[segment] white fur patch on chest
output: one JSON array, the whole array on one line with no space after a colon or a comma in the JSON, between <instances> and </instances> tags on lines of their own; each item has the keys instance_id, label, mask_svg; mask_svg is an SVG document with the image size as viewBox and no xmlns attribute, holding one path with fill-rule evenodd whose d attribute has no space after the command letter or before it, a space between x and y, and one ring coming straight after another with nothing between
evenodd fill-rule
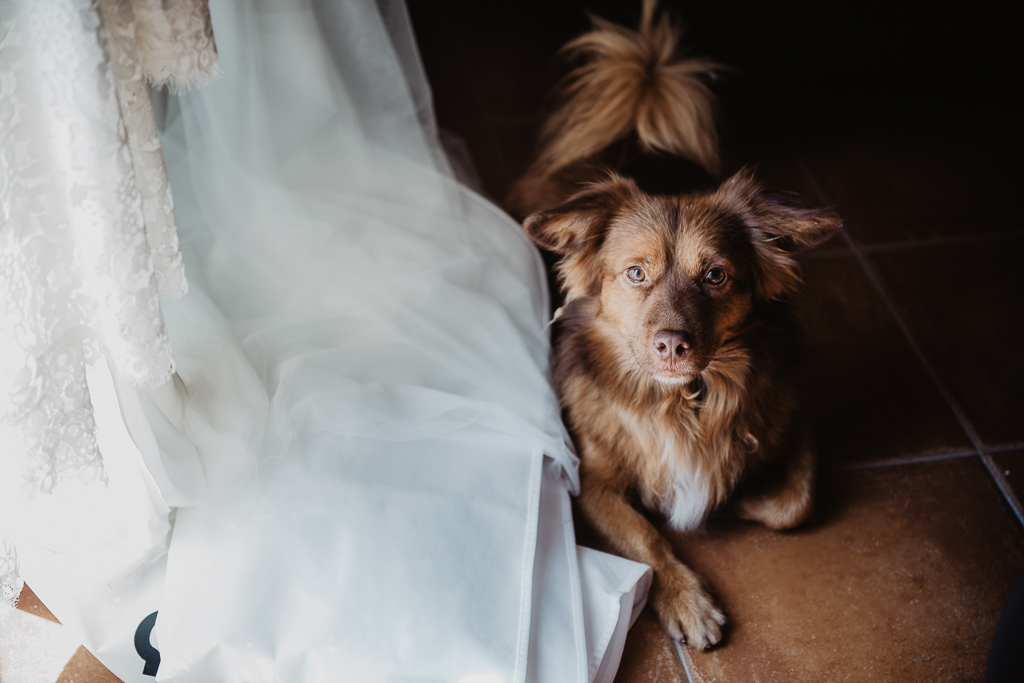
<instances>
[{"instance_id":1,"label":"white fur patch on chest","mask_svg":"<svg viewBox=\"0 0 1024 683\"><path fill-rule=\"evenodd\" d=\"M681 531L693 529L700 525L706 516L710 493L707 479L697 466L692 466L689 460L680 456L676 451L674 440L670 436L666 442L663 456L667 465L672 468L673 472L671 497L664 500L662 506L662 513L666 515L674 528Z\"/></svg>"}]
</instances>

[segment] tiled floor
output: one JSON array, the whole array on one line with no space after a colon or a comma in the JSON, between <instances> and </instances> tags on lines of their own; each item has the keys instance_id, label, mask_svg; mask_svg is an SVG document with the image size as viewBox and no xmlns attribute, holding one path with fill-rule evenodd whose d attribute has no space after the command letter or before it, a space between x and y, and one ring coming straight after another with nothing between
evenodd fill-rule
<instances>
[{"instance_id":1,"label":"tiled floor","mask_svg":"<svg viewBox=\"0 0 1024 683\"><path fill-rule=\"evenodd\" d=\"M738 68L721 87L729 165L755 164L766 182L836 206L846 220L844 233L804 259L805 295L800 304L805 327L804 410L815 429L822 465L818 513L808 526L782 535L727 518L713 518L701 532L670 535L678 554L704 575L732 620L723 644L703 654L676 647L647 610L630 633L617 682L676 683L683 681L981 681L995 624L1024 567L1020 498L1024 498L1024 315L1024 229L1014 201L1021 187L1018 139L1002 81L1013 61L997 53L1015 44L1011 38L977 35L983 13L951 16L925 33L907 21L846 15L823 16L812 7L752 3L745 18L726 15L735 2L683 6L698 49ZM558 46L587 26L581 2L409 0L440 123L467 141L487 194L498 200L529 159L545 94L560 72L553 55ZM84 649L73 656L59 680L104 681ZM597 0L587 5L618 19L629 19L634 4ZM941 53L955 35L958 47L956 65ZM28 593L21 609L34 614L45 611Z\"/></svg>"},{"instance_id":2,"label":"tiled floor","mask_svg":"<svg viewBox=\"0 0 1024 683\"><path fill-rule=\"evenodd\" d=\"M1020 191L1019 132L1007 125L1005 70L980 70L999 51L998 36L978 34L983 18L962 15L913 34L913 20L816 14L813 9L753 6L746 22L711 4L681 6L698 50L739 68L721 87L729 167L753 164L767 183L837 207L845 221L844 233L803 259L805 291L799 306L805 327L804 410L816 433L822 468L817 517L803 529L781 534L734 520L714 517L699 533L669 534L679 555L705 576L731 618L724 644L699 654L671 643L647 609L631 632L618 677L620 683L673 683L683 681L981 681L997 620L1024 568L1024 531L1019 497L1024 497L1024 328L1024 228L1014 200ZM529 159L546 92L560 73L554 50L587 26L581 4L616 19L628 19L638 2L410 2L441 126L467 139L486 192L498 200ZM955 68L941 61L942 46L952 33L967 43L969 57ZM966 95L959 99L927 65L934 59L954 70Z\"/></svg>"}]
</instances>

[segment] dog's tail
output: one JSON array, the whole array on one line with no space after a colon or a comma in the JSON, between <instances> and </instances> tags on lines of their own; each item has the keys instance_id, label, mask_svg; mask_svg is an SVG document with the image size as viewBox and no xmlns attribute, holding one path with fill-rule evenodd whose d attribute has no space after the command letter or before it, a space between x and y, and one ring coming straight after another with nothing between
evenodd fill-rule
<instances>
[{"instance_id":1,"label":"dog's tail","mask_svg":"<svg viewBox=\"0 0 1024 683\"><path fill-rule=\"evenodd\" d=\"M575 162L590 158L621 138L635 131L641 147L647 151L660 151L688 158L703 167L714 177L719 171L718 139L715 121L715 98L704 82L722 67L709 59L678 56L682 29L666 15L655 18L656 0L643 0L641 23L635 31L596 17L592 18L594 29L562 47L563 52L580 63L558 86L555 107L542 128L538 156L521 180L528 183L551 177ZM512 195L529 190L517 186Z\"/></svg>"}]
</instances>

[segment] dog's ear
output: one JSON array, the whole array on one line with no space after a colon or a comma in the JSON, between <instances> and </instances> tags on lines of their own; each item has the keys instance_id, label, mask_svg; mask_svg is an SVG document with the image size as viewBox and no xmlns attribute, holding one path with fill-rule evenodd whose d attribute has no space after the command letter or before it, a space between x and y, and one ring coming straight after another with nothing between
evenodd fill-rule
<instances>
[{"instance_id":1,"label":"dog's ear","mask_svg":"<svg viewBox=\"0 0 1024 683\"><path fill-rule=\"evenodd\" d=\"M793 255L824 243L841 227L841 219L833 208L815 208L808 205L796 194L767 191L754 180L751 171L743 169L725 182L718 191L724 203L741 216L749 231L755 251L755 267L757 278L757 292L763 299L775 299L794 289L800 282L799 269Z\"/></svg>"},{"instance_id":2,"label":"dog's ear","mask_svg":"<svg viewBox=\"0 0 1024 683\"><path fill-rule=\"evenodd\" d=\"M581 295L594 295L600 291L602 274L598 256L610 223L639 192L633 181L611 173L607 179L590 185L555 208L535 213L525 219L523 226L527 234L537 245L563 256L557 267L569 300Z\"/></svg>"}]
</instances>

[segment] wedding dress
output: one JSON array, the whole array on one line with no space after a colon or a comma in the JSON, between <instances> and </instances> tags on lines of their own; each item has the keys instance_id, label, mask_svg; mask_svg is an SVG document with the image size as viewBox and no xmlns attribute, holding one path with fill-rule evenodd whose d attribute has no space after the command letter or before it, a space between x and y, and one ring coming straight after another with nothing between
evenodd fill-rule
<instances>
[{"instance_id":1,"label":"wedding dress","mask_svg":"<svg viewBox=\"0 0 1024 683\"><path fill-rule=\"evenodd\" d=\"M27 581L66 626L124 681L199 681L450 681L464 683L612 680L627 628L644 602L651 575L645 566L576 547L567 496L578 489L577 467L548 380L547 298L542 262L517 225L496 207L456 182L436 136L429 92L402 4L370 1L224 0L209 7L223 78L198 90L170 95L157 115L190 294L159 301L177 368L173 380L155 388L137 386L101 364L89 372L99 444L109 478L10 503L21 494L9 479L2 485ZM151 643L158 666L140 657Z\"/></svg>"}]
</instances>

